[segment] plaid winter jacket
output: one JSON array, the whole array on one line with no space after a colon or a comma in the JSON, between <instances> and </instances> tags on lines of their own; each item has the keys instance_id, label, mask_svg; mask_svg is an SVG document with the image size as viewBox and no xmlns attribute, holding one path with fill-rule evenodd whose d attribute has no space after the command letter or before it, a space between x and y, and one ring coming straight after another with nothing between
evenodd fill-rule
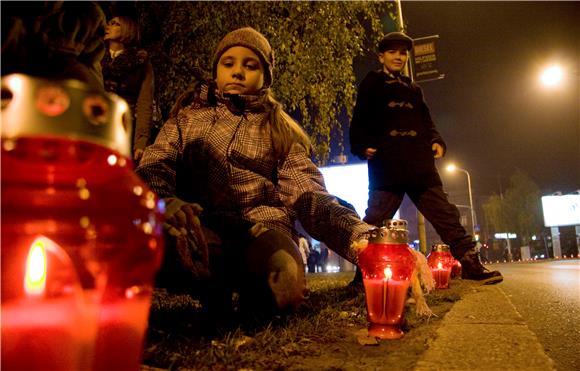
<instances>
[{"instance_id":1,"label":"plaid winter jacket","mask_svg":"<svg viewBox=\"0 0 580 371\"><path fill-rule=\"evenodd\" d=\"M295 143L286 158L282 160L274 157L268 115L260 105L249 103L239 112L232 108L231 101L222 98L214 105L200 105L195 103L183 108L175 117L168 120L162 128L154 144L146 148L137 172L161 198L177 197L183 200L200 204L206 214L234 214L249 222L262 224L268 228L282 232L298 241L295 223L297 218L312 237L325 243L337 253L353 263L357 262L356 253L350 248L351 244L369 230L370 226L360 220L356 213L338 203L335 197L327 193L322 175L311 160L307 151L303 146Z\"/></svg>"}]
</instances>

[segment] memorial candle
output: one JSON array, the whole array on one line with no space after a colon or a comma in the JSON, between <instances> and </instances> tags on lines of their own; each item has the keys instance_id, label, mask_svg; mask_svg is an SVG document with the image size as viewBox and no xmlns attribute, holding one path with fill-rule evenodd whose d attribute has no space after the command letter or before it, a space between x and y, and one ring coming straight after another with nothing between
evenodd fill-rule
<instances>
[{"instance_id":1,"label":"memorial candle","mask_svg":"<svg viewBox=\"0 0 580 371\"><path fill-rule=\"evenodd\" d=\"M1 242L2 370L90 371L103 365L106 370L138 371L155 273L160 266L163 247L162 224L163 204L133 170L131 140L133 136L130 106L117 96L74 80L50 80L18 74L2 76L2 103L0 132L2 205ZM40 235L46 249L30 248L32 240ZM29 267L26 290L22 285L28 254ZM93 353L96 343L98 354Z\"/></svg>"},{"instance_id":2,"label":"memorial candle","mask_svg":"<svg viewBox=\"0 0 580 371\"><path fill-rule=\"evenodd\" d=\"M368 331L369 335L384 339L400 339L404 334L400 327L403 319L407 294L415 264L415 258L406 243L407 233L406 229L399 227L407 225L405 221L393 220L393 228L383 227L369 231L369 242L366 248L359 253L359 263L363 276L363 283L365 288L367 309L367 318L369 322Z\"/></svg>"},{"instance_id":3,"label":"memorial candle","mask_svg":"<svg viewBox=\"0 0 580 371\"><path fill-rule=\"evenodd\" d=\"M453 265L455 261L449 250L449 246L445 244L437 244L433 245L431 253L427 257L428 264L435 280L435 287L439 289L449 288L449 281L451 274Z\"/></svg>"}]
</instances>

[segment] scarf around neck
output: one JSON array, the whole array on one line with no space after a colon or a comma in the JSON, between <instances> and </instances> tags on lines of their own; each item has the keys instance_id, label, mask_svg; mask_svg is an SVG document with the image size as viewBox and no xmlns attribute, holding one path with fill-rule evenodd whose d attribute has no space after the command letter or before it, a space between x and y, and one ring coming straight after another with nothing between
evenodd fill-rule
<instances>
[{"instance_id":1,"label":"scarf around neck","mask_svg":"<svg viewBox=\"0 0 580 371\"><path fill-rule=\"evenodd\" d=\"M216 90L215 95L218 103L224 104L235 114L242 114L246 112L265 112L265 107L266 97L265 90L261 90L258 94L254 95L234 94L224 94Z\"/></svg>"}]
</instances>

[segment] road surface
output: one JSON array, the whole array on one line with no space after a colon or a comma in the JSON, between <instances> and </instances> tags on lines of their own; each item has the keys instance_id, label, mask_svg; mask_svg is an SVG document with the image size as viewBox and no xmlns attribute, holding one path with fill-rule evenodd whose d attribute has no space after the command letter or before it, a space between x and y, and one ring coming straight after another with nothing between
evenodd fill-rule
<instances>
[{"instance_id":1,"label":"road surface","mask_svg":"<svg viewBox=\"0 0 580 371\"><path fill-rule=\"evenodd\" d=\"M534 332L544 347L548 355L553 359L558 370L565 371L580 370L580 259L575 259L566 260L500 264L493 264L487 268L501 271L504 276L504 281L497 286L505 293L517 310L526 321L530 330Z\"/></svg>"}]
</instances>

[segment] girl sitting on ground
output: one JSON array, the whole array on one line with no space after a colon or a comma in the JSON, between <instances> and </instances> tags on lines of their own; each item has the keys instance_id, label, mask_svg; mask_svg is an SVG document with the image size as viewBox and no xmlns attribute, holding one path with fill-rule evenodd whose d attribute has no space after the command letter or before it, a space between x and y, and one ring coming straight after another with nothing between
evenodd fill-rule
<instances>
[{"instance_id":1,"label":"girl sitting on ground","mask_svg":"<svg viewBox=\"0 0 580 371\"><path fill-rule=\"evenodd\" d=\"M327 192L322 175L310 158L311 143L307 135L274 98L270 88L273 81L274 55L268 40L253 28L245 27L231 32L222 39L214 54L213 79L201 82L195 89L184 94L162 128L154 144L146 148L137 172L167 204L165 229L167 233L166 256L159 278L159 284L168 287L184 286L204 293L210 308L222 309L231 305L232 292L239 292L240 308L256 315L272 315L295 309L303 303L307 294L304 263L297 245L299 234L294 226L298 219L309 235L325 244L344 258L356 264L356 251L350 246L372 227L360 220L355 211L340 205L335 197Z\"/></svg>"}]
</instances>

